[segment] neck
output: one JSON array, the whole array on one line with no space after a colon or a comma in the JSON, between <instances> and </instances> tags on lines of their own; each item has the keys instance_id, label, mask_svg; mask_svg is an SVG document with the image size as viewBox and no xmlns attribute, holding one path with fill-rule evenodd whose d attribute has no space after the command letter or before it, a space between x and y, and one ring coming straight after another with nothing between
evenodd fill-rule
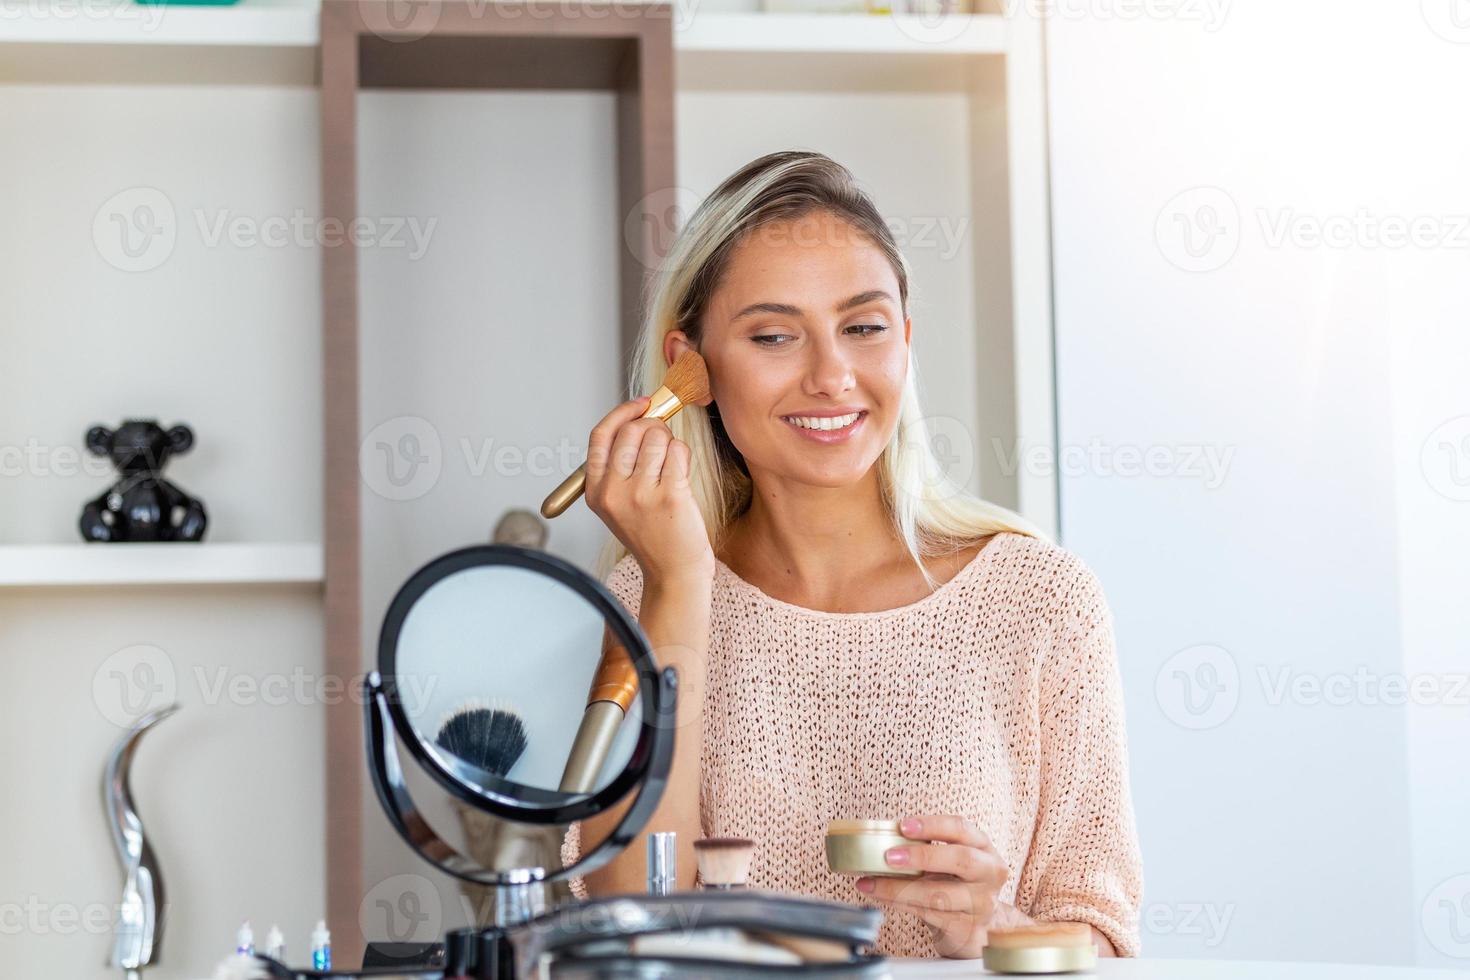
<instances>
[{"instance_id":1,"label":"neck","mask_svg":"<svg viewBox=\"0 0 1470 980\"><path fill-rule=\"evenodd\" d=\"M907 558L907 552L891 525L882 497L876 464L858 484L837 488L819 487L763 478L754 472L752 505L739 521L737 532L732 538L732 556L749 572L781 582L797 594L822 595L838 590L842 584L876 567Z\"/></svg>"}]
</instances>

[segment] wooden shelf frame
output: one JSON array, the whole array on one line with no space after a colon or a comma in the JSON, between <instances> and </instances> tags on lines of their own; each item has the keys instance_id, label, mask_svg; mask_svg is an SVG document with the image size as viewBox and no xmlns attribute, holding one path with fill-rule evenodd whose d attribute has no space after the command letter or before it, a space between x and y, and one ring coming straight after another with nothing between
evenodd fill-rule
<instances>
[{"instance_id":1,"label":"wooden shelf frame","mask_svg":"<svg viewBox=\"0 0 1470 980\"><path fill-rule=\"evenodd\" d=\"M616 94L618 214L656 216L661 198L674 190L674 54L670 5L625 3L611 16L606 4L568 2L527 15L523 4L449 0L422 8L433 11L429 19L397 18L389 0L324 0L321 13L320 67L323 219L349 223L358 215L357 94L364 87L456 88L543 87L608 89ZM360 472L360 356L358 255L349 244L322 251L324 397L325 667L327 674L353 678L363 670ZM363 945L358 914L363 888L363 791L366 766L360 708L349 701L328 709L326 739L327 920L346 962L354 962ZM620 252L620 320L625 354L636 338L643 285L658 261L651 238ZM622 387L621 362L610 366Z\"/></svg>"}]
</instances>

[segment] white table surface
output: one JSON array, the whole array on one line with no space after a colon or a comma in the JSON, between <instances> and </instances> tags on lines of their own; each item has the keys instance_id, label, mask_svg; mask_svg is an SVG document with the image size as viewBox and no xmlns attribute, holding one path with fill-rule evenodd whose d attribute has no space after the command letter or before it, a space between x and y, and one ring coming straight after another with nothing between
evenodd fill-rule
<instances>
[{"instance_id":1,"label":"white table surface","mask_svg":"<svg viewBox=\"0 0 1470 980\"><path fill-rule=\"evenodd\" d=\"M1264 961L1196 960L1159 959L1144 957L1135 959L1103 959L1094 972L1061 975L1058 979L1092 977L1102 980L1286 980L1470 980L1470 972L1461 970L1387 966ZM920 980L945 977L992 977L977 960L894 960L890 961L893 980Z\"/></svg>"}]
</instances>

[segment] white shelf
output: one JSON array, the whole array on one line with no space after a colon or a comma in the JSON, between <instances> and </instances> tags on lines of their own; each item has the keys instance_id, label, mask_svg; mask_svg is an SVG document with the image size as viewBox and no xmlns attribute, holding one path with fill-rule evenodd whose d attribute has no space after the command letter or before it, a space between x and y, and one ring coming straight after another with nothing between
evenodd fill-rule
<instances>
[{"instance_id":1,"label":"white shelf","mask_svg":"<svg viewBox=\"0 0 1470 980\"><path fill-rule=\"evenodd\" d=\"M994 14L960 14L934 19L912 15L824 14L711 14L696 15L689 24L674 31L675 48L681 52L719 52L753 54L891 54L936 56L1004 54L1009 31L1005 16Z\"/></svg>"},{"instance_id":2,"label":"white shelf","mask_svg":"<svg viewBox=\"0 0 1470 980\"><path fill-rule=\"evenodd\" d=\"M314 48L319 42L319 4L313 0L247 0L224 6L155 5L131 3L46 7L43 0L30 0L22 6L10 7L17 0L0 0L0 44L121 45ZM676 50L693 52L967 55L1005 53L1007 22L1002 15L953 15L939 20L912 15L711 13L697 15L674 33Z\"/></svg>"},{"instance_id":3,"label":"white shelf","mask_svg":"<svg viewBox=\"0 0 1470 980\"><path fill-rule=\"evenodd\" d=\"M0 0L0 43L248 47L313 48L319 43L319 5L313 0L242 0L238 4L216 6L156 5L129 3L103 4L46 4L44 0L33 0L12 8L16 0Z\"/></svg>"},{"instance_id":4,"label":"white shelf","mask_svg":"<svg viewBox=\"0 0 1470 980\"><path fill-rule=\"evenodd\" d=\"M302 543L255 544L251 543L151 543L111 544L78 542L63 544L0 546L0 587L49 586L316 583L323 581L323 552L320 544Z\"/></svg>"}]
</instances>

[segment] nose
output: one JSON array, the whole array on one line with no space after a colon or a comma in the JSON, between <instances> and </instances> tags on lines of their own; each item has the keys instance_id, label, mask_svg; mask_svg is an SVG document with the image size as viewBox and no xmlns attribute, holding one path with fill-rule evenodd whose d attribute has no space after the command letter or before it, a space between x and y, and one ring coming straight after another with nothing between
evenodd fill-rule
<instances>
[{"instance_id":1,"label":"nose","mask_svg":"<svg viewBox=\"0 0 1470 980\"><path fill-rule=\"evenodd\" d=\"M846 351L834 340L830 339L810 345L806 376L803 387L806 394L815 397L836 398L855 387L855 376Z\"/></svg>"}]
</instances>

